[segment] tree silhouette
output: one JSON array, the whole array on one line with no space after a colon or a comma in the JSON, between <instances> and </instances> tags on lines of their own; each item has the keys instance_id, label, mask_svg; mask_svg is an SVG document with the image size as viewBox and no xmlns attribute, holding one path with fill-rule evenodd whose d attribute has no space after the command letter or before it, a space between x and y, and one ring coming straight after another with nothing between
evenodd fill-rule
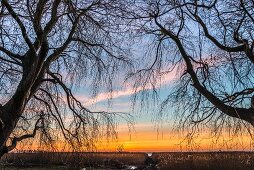
<instances>
[{"instance_id":1,"label":"tree silhouette","mask_svg":"<svg viewBox=\"0 0 254 170\"><path fill-rule=\"evenodd\" d=\"M254 22L253 9L254 5L253 1L222 1L218 0L210 1L195 1L181 0L177 1L159 0L154 1L142 1L132 7L132 11L129 15L129 19L132 20L139 29L138 35L149 37L145 40L151 40L153 45L149 48L147 57L152 58L146 64L150 64L145 68L140 69L129 75L137 79L137 84L144 85L148 83L154 83L154 77L157 79L162 76L171 76L174 71L179 75L180 80L175 87L175 89L162 104L162 111L170 103L173 105L183 124L189 123L194 124L211 122L216 129L224 124L231 127L232 123L239 123L245 126L254 125L254 103L253 73L254 55L253 51L254 43L254 34L253 30Z\"/></svg>"},{"instance_id":2,"label":"tree silhouette","mask_svg":"<svg viewBox=\"0 0 254 170\"><path fill-rule=\"evenodd\" d=\"M1 99L0 118L0 156L15 148L17 143L21 140L34 137L38 131L40 140L49 143L57 139L57 133L61 132L63 138L70 142L70 144L77 147L81 146L92 147L94 139L100 135L103 130L109 135L114 133L115 124L112 118L119 113L93 112L86 108L82 104L72 93L71 88L82 83L88 84L91 83L95 92L100 86L107 85L110 87L115 76L115 72L120 68L127 67L130 63L125 54L129 54L123 48L121 41L126 30L117 16L120 15L119 8L122 4L111 1L97 0L93 1L49 0L2 0L0 4L0 90Z\"/></svg>"}]
</instances>

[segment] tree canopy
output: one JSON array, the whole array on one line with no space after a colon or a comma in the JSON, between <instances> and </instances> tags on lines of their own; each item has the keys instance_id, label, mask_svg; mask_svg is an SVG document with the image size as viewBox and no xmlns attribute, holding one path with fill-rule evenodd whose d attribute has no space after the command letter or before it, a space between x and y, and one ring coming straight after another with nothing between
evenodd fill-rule
<instances>
[{"instance_id":1,"label":"tree canopy","mask_svg":"<svg viewBox=\"0 0 254 170\"><path fill-rule=\"evenodd\" d=\"M254 44L253 33L253 1L227 1L213 0L209 1L197 0L193 1L183 0L176 1L164 0L158 0L154 1L138 1L129 16L133 21L139 30L138 35L149 37L148 40L154 44L153 48L145 57L149 56L153 60L146 63L150 64L145 68L140 69L130 75L137 78L138 82L143 83L147 83L148 77L172 76L172 72L177 72L180 78L172 93L168 97L162 104L162 110L168 110L167 105L171 103L182 123L194 124L207 122L212 123L215 128L225 124L237 125L239 123L244 126L254 125L253 88L253 69L254 55L253 50Z\"/></svg>"},{"instance_id":2,"label":"tree canopy","mask_svg":"<svg viewBox=\"0 0 254 170\"><path fill-rule=\"evenodd\" d=\"M0 151L1 155L15 148L17 143L24 139L34 137L38 131L42 142L49 143L59 138L56 132L61 132L62 137L68 141L77 148L81 146L93 147L93 140L104 132L109 135L114 132L115 123L113 117L118 113L94 112L84 107L82 103L74 96L71 90L72 87L84 84L90 84L95 91L101 86L105 85L110 89L117 70L126 68L130 65L130 61L128 57L128 51L123 49L122 40L128 38L125 34L126 30L118 16L120 15L119 7L123 8L122 4L117 1L98 0L94 1L31 0L2 0L0 4L0 91L1 98L0 119Z\"/></svg>"},{"instance_id":3,"label":"tree canopy","mask_svg":"<svg viewBox=\"0 0 254 170\"><path fill-rule=\"evenodd\" d=\"M93 140L104 131L108 135L114 132L115 125L113 117L119 113L94 112L88 109L73 95L72 87L88 83L96 93L100 87L106 85L112 92L112 83L116 77L122 74L123 70L129 71L127 78L135 79L134 90L139 91L141 86L145 89L148 85L152 86L148 90L157 88L156 84L162 76L172 76L173 71L180 75L180 79L168 97L162 104L162 110L168 110L167 105L171 103L182 123L197 124L210 122L216 128L224 124L237 126L254 126L254 90L253 86L254 40L253 30L254 22L254 3L250 0L243 1L221 0L154 0L149 1L91 0L1 0L0 7L0 93L1 98L0 117L0 156L16 147L17 142L27 138L34 137L38 131L43 142L50 143L59 137L55 132L61 132L62 137L75 147L93 147ZM135 65L136 56L132 54L132 45L137 45L136 40L150 42L146 49L140 49L143 56L141 64Z\"/></svg>"}]
</instances>

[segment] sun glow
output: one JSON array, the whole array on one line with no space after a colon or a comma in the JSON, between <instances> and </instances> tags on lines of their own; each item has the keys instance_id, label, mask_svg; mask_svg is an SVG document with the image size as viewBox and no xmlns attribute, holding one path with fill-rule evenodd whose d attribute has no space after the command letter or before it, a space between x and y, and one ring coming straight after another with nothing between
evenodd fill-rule
<instances>
[{"instance_id":1,"label":"sun glow","mask_svg":"<svg viewBox=\"0 0 254 170\"><path fill-rule=\"evenodd\" d=\"M116 140L112 140L104 138L95 143L95 147L93 151L104 152L121 152L125 151L130 152L164 152L199 151L216 151L225 150L227 151L244 150L246 151L253 150L253 141L249 135L250 134L243 134L239 136L230 136L226 135L219 136L215 139L207 132L195 135L190 138L186 137L186 135L181 135L177 132L172 132L170 133L168 129L163 129L159 131L155 130L153 126L148 124L140 124L136 127L134 132L129 132L128 127L123 125L118 128L118 135ZM30 144L26 141L18 145L17 150L35 150L58 151L71 152L75 151L62 140L59 140L55 145L54 150L49 149L47 146L40 145L36 142L31 142ZM84 149L83 151L89 151Z\"/></svg>"}]
</instances>

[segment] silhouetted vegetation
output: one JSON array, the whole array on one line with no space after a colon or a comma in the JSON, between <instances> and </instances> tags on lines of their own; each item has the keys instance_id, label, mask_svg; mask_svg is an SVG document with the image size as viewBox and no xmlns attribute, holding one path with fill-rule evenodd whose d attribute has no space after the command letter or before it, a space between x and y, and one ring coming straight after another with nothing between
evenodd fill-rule
<instances>
[{"instance_id":1,"label":"silhouetted vegetation","mask_svg":"<svg viewBox=\"0 0 254 170\"><path fill-rule=\"evenodd\" d=\"M121 25L122 19L119 19L119 9L121 5L121 1L106 1L102 0L88 1L54 0L50 1L46 0L33 0L29 1L17 0L1 0L0 5L0 99L0 157L15 148L19 141L37 136L40 142L52 148L54 142L61 138L68 142L68 144L77 150L93 149L96 138L104 136L115 136L115 125L114 118L119 113L109 113L102 111L95 112L88 109L73 95L72 88L77 87L83 84L90 85L95 95L101 86L107 87L108 91L112 91L112 83L119 68L122 71L130 65L128 54L122 47L122 39L128 37L123 37L126 30Z\"/></svg>"},{"instance_id":2,"label":"silhouetted vegetation","mask_svg":"<svg viewBox=\"0 0 254 170\"><path fill-rule=\"evenodd\" d=\"M80 169L85 167L88 169L89 167L93 169L99 168L106 169L128 169L128 167L135 167L138 169L143 170L151 168L161 170L205 170L217 170L221 169L226 170L252 170L254 167L254 153L250 152L182 152L160 153L154 153L151 158L153 159L152 162L155 163L153 167L147 165L147 154L143 153L131 153L128 152L124 153L28 153L8 154L4 156L1 162L2 167L11 168L35 168L46 167L59 168Z\"/></svg>"}]
</instances>

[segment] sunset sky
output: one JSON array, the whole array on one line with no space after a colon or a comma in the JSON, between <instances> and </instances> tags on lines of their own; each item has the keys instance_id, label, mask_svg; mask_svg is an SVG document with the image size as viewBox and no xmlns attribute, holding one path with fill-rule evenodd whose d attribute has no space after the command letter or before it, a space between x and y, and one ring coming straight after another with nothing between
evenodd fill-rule
<instances>
[{"instance_id":1,"label":"sunset sky","mask_svg":"<svg viewBox=\"0 0 254 170\"><path fill-rule=\"evenodd\" d=\"M106 152L162 152L203 151L254 151L254 75L254 30L253 3L246 1L171 1L165 0L153 1L60 1L27 1L0 0L0 94L1 98L0 109L0 157L6 153L30 150L73 152L91 151Z\"/></svg>"},{"instance_id":2,"label":"sunset sky","mask_svg":"<svg viewBox=\"0 0 254 170\"><path fill-rule=\"evenodd\" d=\"M194 140L189 140L185 129L175 129L175 125L177 121L172 114L172 111L170 107L165 111L165 115L161 118L158 114L159 107L161 102L166 99L172 85L179 78L175 71L162 78L160 85L157 87L159 99L157 103L150 102L149 109L141 109L137 103L133 111L131 98L135 93L131 86L124 87L120 85L117 90L115 90L111 93L105 92L101 92L95 97L88 97L91 96L90 91L85 88L80 88L76 91L76 95L83 104L92 110L97 111L105 110L108 111L130 113L133 117L134 123L132 127L128 126L125 120L120 119L117 130L118 134L118 139L109 141L103 140L97 145L97 151L117 151L120 146L123 151L154 152L155 151L163 152L172 151L207 151L230 150L251 150L253 147L253 142L247 132L236 136L229 135L226 129L223 131L223 135L213 138L209 130L204 130L196 134L191 138ZM145 89L152 91L149 86ZM139 89L135 92L140 92L142 88ZM112 97L111 101L108 97Z\"/></svg>"},{"instance_id":3,"label":"sunset sky","mask_svg":"<svg viewBox=\"0 0 254 170\"><path fill-rule=\"evenodd\" d=\"M179 70L175 69L171 72L164 75L155 87L158 93L158 98L156 102L148 99L148 104L141 108L138 100L133 110L131 98L137 93L141 93L143 89L150 93L152 90L151 86L147 85L144 89L141 87L137 87L136 92L133 88L131 83L122 84L123 80L117 79L116 78L112 92L108 92L106 88L101 88L97 95L94 98L91 88L89 88L87 84L81 82L79 87L75 87L74 94L81 103L88 108L93 111L123 112L131 115L133 119L133 126L129 127L126 121L122 119L117 120L118 124L117 131L117 140L109 140L103 139L96 144L97 148L97 151L118 151L120 147L124 151L147 152L195 151L240 150L253 150L253 142L249 134L246 131L239 135L230 135L228 130L224 128L223 135L215 137L211 136L211 131L208 129L204 129L195 134L192 138L188 138L187 131L192 129L175 129L179 119L175 119L172 108L168 107L164 110L164 115L162 116L158 114L161 102L163 102L171 91L174 84L179 78L180 74ZM17 147L21 150L38 149L36 144L27 145L23 143ZM59 140L57 149L61 151L70 151L63 146Z\"/></svg>"}]
</instances>

